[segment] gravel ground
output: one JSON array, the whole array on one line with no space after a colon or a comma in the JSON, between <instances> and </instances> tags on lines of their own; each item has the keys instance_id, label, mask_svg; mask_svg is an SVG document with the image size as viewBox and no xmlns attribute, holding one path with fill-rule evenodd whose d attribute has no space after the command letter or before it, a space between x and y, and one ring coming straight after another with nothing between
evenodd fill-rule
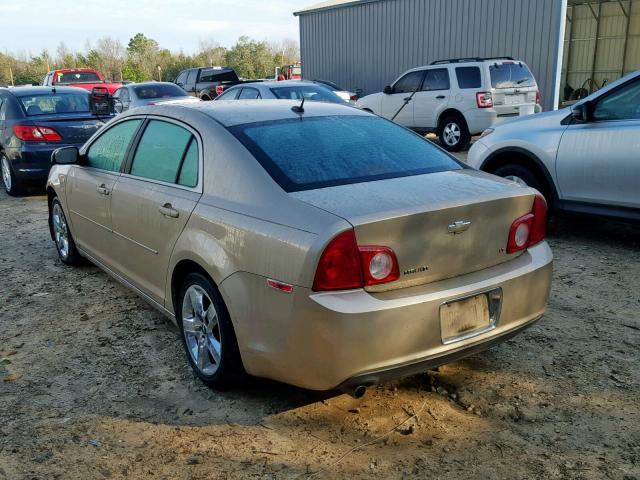
<instances>
[{"instance_id":1,"label":"gravel ground","mask_svg":"<svg viewBox=\"0 0 640 480\"><path fill-rule=\"evenodd\" d=\"M244 385L226 394L209 390L193 377L180 346L177 329L155 310L93 266L71 269L60 264L46 228L45 197L8 198L2 191L0 201L0 479L134 478L138 479L243 478L417 478L640 479L640 228L597 220L560 218L552 223L549 240L557 260L548 314L537 324L514 339L491 350L424 374L370 389L361 401L336 393L319 394L260 379L248 379Z\"/></svg>"}]
</instances>

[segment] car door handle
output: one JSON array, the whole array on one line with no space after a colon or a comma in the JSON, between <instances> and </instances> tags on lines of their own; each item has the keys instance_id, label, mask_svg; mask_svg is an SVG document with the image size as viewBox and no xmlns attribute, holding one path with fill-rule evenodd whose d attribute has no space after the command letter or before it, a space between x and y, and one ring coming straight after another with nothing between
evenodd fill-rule
<instances>
[{"instance_id":1,"label":"car door handle","mask_svg":"<svg viewBox=\"0 0 640 480\"><path fill-rule=\"evenodd\" d=\"M447 97L444 95L439 95L434 98L438 99L444 99Z\"/></svg>"},{"instance_id":2,"label":"car door handle","mask_svg":"<svg viewBox=\"0 0 640 480\"><path fill-rule=\"evenodd\" d=\"M106 188L105 184L102 184L97 187L97 192L102 195L108 195L110 194L110 190L107 188Z\"/></svg>"},{"instance_id":3,"label":"car door handle","mask_svg":"<svg viewBox=\"0 0 640 480\"><path fill-rule=\"evenodd\" d=\"M174 209L170 203L165 203L163 206L159 207L159 212L163 215L167 217L174 218L178 218L179 216L179 212L175 209Z\"/></svg>"}]
</instances>

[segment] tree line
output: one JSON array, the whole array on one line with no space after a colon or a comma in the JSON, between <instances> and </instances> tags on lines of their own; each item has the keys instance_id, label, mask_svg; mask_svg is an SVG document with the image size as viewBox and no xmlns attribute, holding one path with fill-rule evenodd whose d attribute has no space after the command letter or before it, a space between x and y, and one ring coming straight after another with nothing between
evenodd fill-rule
<instances>
[{"instance_id":1,"label":"tree line","mask_svg":"<svg viewBox=\"0 0 640 480\"><path fill-rule=\"evenodd\" d=\"M299 49L297 41L288 39L277 42L258 41L245 36L240 37L234 45L228 48L224 47L212 40L201 40L197 51L193 54L186 54L181 51L176 53L161 47L158 42L138 32L129 41L126 47L118 40L108 37L101 38L93 43L87 42L83 51L73 51L63 41L58 45L53 55L48 49L44 49L37 55L8 53L0 53L0 85L10 85L39 84L47 72L59 68L94 68L102 72L108 80L117 81L127 80L138 82L149 80L173 81L181 70L194 67L221 65L233 67L240 77L249 79L273 76L276 67L294 63L299 60Z\"/></svg>"}]
</instances>

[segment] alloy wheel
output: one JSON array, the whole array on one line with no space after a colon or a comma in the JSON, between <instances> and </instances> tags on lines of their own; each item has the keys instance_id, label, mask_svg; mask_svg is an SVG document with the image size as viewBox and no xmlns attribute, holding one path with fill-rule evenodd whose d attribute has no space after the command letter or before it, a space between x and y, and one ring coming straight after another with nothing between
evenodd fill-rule
<instances>
[{"instance_id":1,"label":"alloy wheel","mask_svg":"<svg viewBox=\"0 0 640 480\"><path fill-rule=\"evenodd\" d=\"M52 219L55 241L59 254L63 259L67 259L69 254L69 232L65 217L60 204L56 202L53 206L52 213Z\"/></svg>"},{"instance_id":2,"label":"alloy wheel","mask_svg":"<svg viewBox=\"0 0 640 480\"><path fill-rule=\"evenodd\" d=\"M220 366L222 355L222 340L218 314L211 299L204 289L198 285L192 285L186 290L182 304L182 326L187 348L194 364L199 372L207 376L214 375Z\"/></svg>"},{"instance_id":3,"label":"alloy wheel","mask_svg":"<svg viewBox=\"0 0 640 480\"><path fill-rule=\"evenodd\" d=\"M460 140L462 134L460 126L456 123L450 122L445 125L443 131L443 138L445 142L448 146L454 146L458 144Z\"/></svg>"},{"instance_id":4,"label":"alloy wheel","mask_svg":"<svg viewBox=\"0 0 640 480\"><path fill-rule=\"evenodd\" d=\"M7 192L10 192L12 188L12 181L10 167L8 161L6 157L2 156L1 163L2 178L3 180L4 186Z\"/></svg>"}]
</instances>

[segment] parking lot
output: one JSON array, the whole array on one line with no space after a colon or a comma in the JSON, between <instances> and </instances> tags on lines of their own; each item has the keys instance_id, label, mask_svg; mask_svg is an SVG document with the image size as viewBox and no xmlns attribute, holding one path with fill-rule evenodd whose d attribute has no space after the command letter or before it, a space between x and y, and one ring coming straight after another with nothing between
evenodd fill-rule
<instances>
[{"instance_id":1,"label":"parking lot","mask_svg":"<svg viewBox=\"0 0 640 480\"><path fill-rule=\"evenodd\" d=\"M591 219L557 218L551 223L549 240L555 256L555 271L549 308L543 320L509 342L468 359L405 380L372 388L361 401L338 393L314 393L260 379L248 379L242 387L223 394L209 389L194 377L184 357L177 328L147 304L92 265L77 269L63 267L48 236L45 196L10 198L0 192L0 277L0 379L0 479L91 478L432 478L523 478L640 479L640 298L638 294L640 233L637 227Z\"/></svg>"}]
</instances>

